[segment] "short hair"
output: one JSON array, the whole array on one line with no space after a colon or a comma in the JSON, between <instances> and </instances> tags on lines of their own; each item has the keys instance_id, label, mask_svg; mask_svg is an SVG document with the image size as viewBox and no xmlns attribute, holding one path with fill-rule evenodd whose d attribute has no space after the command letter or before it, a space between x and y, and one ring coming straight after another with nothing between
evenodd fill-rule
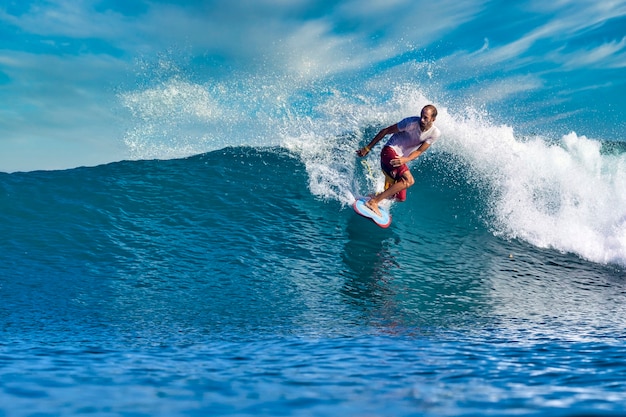
<instances>
[{"instance_id":1,"label":"short hair","mask_svg":"<svg viewBox=\"0 0 626 417\"><path fill-rule=\"evenodd\" d=\"M431 104L427 104L429 105L424 106L423 110L430 110L431 112L432 117L435 117L436 119L437 114L437 110L435 106Z\"/></svg>"}]
</instances>

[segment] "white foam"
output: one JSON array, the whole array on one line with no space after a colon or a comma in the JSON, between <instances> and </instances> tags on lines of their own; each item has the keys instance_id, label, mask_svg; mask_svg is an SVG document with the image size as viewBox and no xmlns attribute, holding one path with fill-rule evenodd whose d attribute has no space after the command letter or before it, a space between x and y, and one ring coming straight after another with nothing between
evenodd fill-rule
<instances>
[{"instance_id":1,"label":"white foam","mask_svg":"<svg viewBox=\"0 0 626 417\"><path fill-rule=\"evenodd\" d=\"M372 131L418 113L422 106L431 102L420 89L411 84L392 84L384 79L371 79L355 93L318 85L301 85L301 79L262 77L235 79L231 82L195 84L175 75L153 87L121 95L122 101L137 119L136 127L127 132L126 143L134 158L174 158L218 149L228 146L284 146L299 156L307 169L310 190L314 195L350 205L356 194L382 190L383 179L378 168L378 153L373 151L367 159L372 172L360 166L355 151L370 140ZM594 262L626 264L626 155L602 155L599 142L571 132L559 139L540 137L522 137L510 126L494 124L487 115L471 108L454 115L435 101L440 112L436 122L443 134L433 149L445 151L469 167L475 181L490 190L490 200L485 202L492 215L489 226L499 235L524 240L539 247L548 247L577 254Z\"/></svg>"},{"instance_id":2,"label":"white foam","mask_svg":"<svg viewBox=\"0 0 626 417\"><path fill-rule=\"evenodd\" d=\"M493 126L477 115L457 120L449 119L444 122L447 139L441 143L445 149L468 162L474 172L476 181L486 183L491 188L491 199L488 203L493 215L493 227L496 232L514 238L520 238L539 247L548 247L577 254L593 262L626 264L626 155L603 155L599 141L589 139L572 132L555 141L540 137L521 138L516 136L512 128L505 126Z\"/></svg>"},{"instance_id":3,"label":"white foam","mask_svg":"<svg viewBox=\"0 0 626 417\"><path fill-rule=\"evenodd\" d=\"M282 137L282 145L299 155L306 167L309 177L309 187L312 193L323 198L339 201L345 205L353 204L354 197L382 191L384 184L384 178L379 168L378 152L372 152L364 159L365 165L361 167L355 151L366 145L372 137L363 138L363 128L369 125L377 126L395 123L407 115L412 114L429 102L418 91L401 86L394 89L391 98L383 103L378 103L363 96L358 97L350 96L335 90L328 93L325 99L314 108L316 118L296 133L289 130L285 131Z\"/></svg>"},{"instance_id":4,"label":"white foam","mask_svg":"<svg viewBox=\"0 0 626 417\"><path fill-rule=\"evenodd\" d=\"M594 262L626 265L626 154L608 155L601 153L601 143L572 132L560 138L518 135L511 126L494 124L486 114L469 107L459 115L450 114L445 106L438 105L439 113L436 123L442 131L442 138L433 148L453 155L471 170L472 180L489 190L486 206L491 214L489 227L497 234L510 238L519 238L539 247L571 252ZM381 126L394 123L407 116L417 114L422 106L430 102L418 89L409 85L395 87L388 101L377 103L365 99L349 100L338 92L330 96L316 111L324 115L308 126L307 135L285 137L285 144L299 153L307 166L311 190L314 194L348 203L352 200L344 197L355 187L357 167L353 153L372 138L362 136L364 126ZM374 172L365 188L381 191L383 180L378 169L378 157L375 151L368 159ZM340 134L347 131L357 133L347 140Z\"/></svg>"}]
</instances>

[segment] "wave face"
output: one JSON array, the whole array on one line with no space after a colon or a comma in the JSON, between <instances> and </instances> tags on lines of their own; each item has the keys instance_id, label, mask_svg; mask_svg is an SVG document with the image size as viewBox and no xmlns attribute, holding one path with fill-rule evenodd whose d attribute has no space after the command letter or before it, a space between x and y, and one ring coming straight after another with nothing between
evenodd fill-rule
<instances>
[{"instance_id":1,"label":"wave face","mask_svg":"<svg viewBox=\"0 0 626 417\"><path fill-rule=\"evenodd\" d=\"M370 76L366 83L353 79L305 79L289 76L243 76L227 81L193 82L178 68L165 65L163 69L149 75L149 87L120 94L120 99L134 117L134 127L126 132L125 142L133 159L168 159L215 151L229 147L286 148L305 166L307 187L314 196L350 205L355 192L366 193L382 188L376 151L367 160L369 174L364 176L362 162L353 154L382 127L419 112L433 94L426 81L399 75L390 69ZM486 112L464 104L461 96L449 91L447 103L434 103L440 108L437 123L443 134L442 138L429 152L437 166L438 181L451 182L459 175L481 194L481 213L485 226L496 235L509 239L520 239L534 246L574 254L592 262L622 265L626 264L626 152L620 137L610 137L606 140L592 139L570 130L565 136L543 128L542 135L497 122ZM427 74L428 68L414 63L412 74ZM425 166L420 172L424 175L432 168Z\"/></svg>"},{"instance_id":2,"label":"wave face","mask_svg":"<svg viewBox=\"0 0 626 417\"><path fill-rule=\"evenodd\" d=\"M0 399L26 415L53 409L71 414L87 408L97 413L144 411L201 415L211 410L252 414L263 408L270 415L300 412L306 415L349 409L356 413L413 415L416 405L426 415L474 414L489 409L500 414L514 412L555 411L565 403L570 411L623 411L623 389L625 320L623 246L619 246L619 226L607 227L608 215L616 216L623 152L571 135L565 145L544 143L535 138L516 142L507 129L474 129L463 135L451 135L414 167L416 181L407 202L390 205L394 223L384 230L355 214L349 206L354 196L381 186L375 155L364 165L352 156L360 136L346 135L319 141L294 137L287 147L231 147L183 159L126 161L90 168L0 175L0 231L4 241L0 260L2 381L8 381ZM570 228L589 229L590 236L616 252L584 250L592 246ZM371 384L377 384L376 394L393 399L383 405L371 399Z\"/></svg>"}]
</instances>

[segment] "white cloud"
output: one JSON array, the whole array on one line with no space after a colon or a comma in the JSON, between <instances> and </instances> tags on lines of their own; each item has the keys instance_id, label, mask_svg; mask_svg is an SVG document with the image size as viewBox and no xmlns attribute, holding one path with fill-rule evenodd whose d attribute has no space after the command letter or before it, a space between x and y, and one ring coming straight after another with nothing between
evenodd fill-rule
<instances>
[{"instance_id":1,"label":"white cloud","mask_svg":"<svg viewBox=\"0 0 626 417\"><path fill-rule=\"evenodd\" d=\"M17 27L29 34L48 36L78 38L98 38L107 39L115 36L115 28L119 27L123 20L121 15L108 11L104 13L97 13L93 10L94 0L55 0L40 4L34 3L27 12L19 16L14 16L4 12L0 12L0 20Z\"/></svg>"},{"instance_id":2,"label":"white cloud","mask_svg":"<svg viewBox=\"0 0 626 417\"><path fill-rule=\"evenodd\" d=\"M601 44L594 48L578 50L572 53L560 53L551 59L562 62L564 69L570 70L578 68L588 67L607 68L622 68L626 67L626 36L619 41L616 40Z\"/></svg>"},{"instance_id":3,"label":"white cloud","mask_svg":"<svg viewBox=\"0 0 626 417\"><path fill-rule=\"evenodd\" d=\"M277 0L251 2L240 0L197 7L153 2L146 12L137 17L130 18L110 10L97 13L95 0L55 0L30 7L28 12L20 16L0 15L0 20L16 26L27 33L48 37L51 42L56 36L77 39L99 39L125 52L129 56L152 53L170 48L187 49L195 54L214 53L239 62L261 62L268 71L300 72L302 77L310 77L318 71L322 75L344 70L353 70L399 55L408 49L424 47L444 32L470 19L484 1L467 2L447 1L434 5L429 2L415 2L404 0L364 2L353 0L328 8L328 13L304 20L300 17L307 8L320 7L312 0L298 2Z\"/></svg>"},{"instance_id":4,"label":"white cloud","mask_svg":"<svg viewBox=\"0 0 626 417\"><path fill-rule=\"evenodd\" d=\"M494 81L484 82L472 88L468 91L473 98L479 103L492 103L504 100L522 93L526 93L538 90L543 88L544 84L537 76L530 75L509 77Z\"/></svg>"},{"instance_id":5,"label":"white cloud","mask_svg":"<svg viewBox=\"0 0 626 417\"><path fill-rule=\"evenodd\" d=\"M536 28L529 27L530 31L511 42L495 46L485 46L475 53L463 54L463 60L470 60L469 66L492 66L507 63L509 67L528 65L528 61L524 56L541 41L548 42L555 45L552 52L545 54L544 59L565 64L566 67L573 67L577 61L584 65L594 63L611 67L621 66L624 61L623 57L616 58L613 54L624 47L624 38L620 41L612 41L593 49L584 48L563 57L559 57L559 51L563 51L568 42L581 36L588 31L597 28L612 19L618 18L626 15L626 3L622 1L605 1L600 2L593 0L573 3L567 0L552 2L538 1L530 4L529 9L544 12L549 11L555 16Z\"/></svg>"}]
</instances>

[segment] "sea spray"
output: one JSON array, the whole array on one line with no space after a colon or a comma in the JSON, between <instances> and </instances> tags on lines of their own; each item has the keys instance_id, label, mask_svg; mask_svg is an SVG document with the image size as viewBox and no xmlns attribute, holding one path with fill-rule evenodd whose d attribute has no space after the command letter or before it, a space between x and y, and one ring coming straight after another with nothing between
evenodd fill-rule
<instances>
[{"instance_id":1,"label":"sea spray","mask_svg":"<svg viewBox=\"0 0 626 417\"><path fill-rule=\"evenodd\" d=\"M570 133L559 139L536 135L522 135L509 126L494 121L487 112L469 106L452 114L446 106L429 98L420 86L402 81L385 83L383 79L372 80L358 89L341 89L336 85L284 76L244 76L225 81L210 81L199 84L176 73L156 79L151 85L119 95L121 100L134 116L136 123L127 133L125 141L134 159L166 159L206 152L231 146L285 147L303 163L307 171L309 192L322 199L338 201L347 208L356 196L381 191L383 180L378 161L380 145L361 161L354 152L372 138L379 129L419 113L421 107L432 102L440 109L436 123L443 136L428 152L428 156L440 157L451 176L457 175L460 168L484 195L485 223L495 234L508 238L519 238L541 248L550 248L573 253L595 262L626 264L626 191L625 156L623 152L602 153L602 142ZM419 159L411 166L419 166Z\"/></svg>"},{"instance_id":2,"label":"sea spray","mask_svg":"<svg viewBox=\"0 0 626 417\"><path fill-rule=\"evenodd\" d=\"M484 115L475 115L461 119L449 119L442 130L448 133L447 140L442 141L442 147L470 168L472 181L487 189L489 196L485 202L490 213L489 225L495 233L510 238L519 238L539 247L571 252L594 262L626 264L626 153L602 154L602 143L571 132L559 140L538 136L518 136L510 126L492 124Z\"/></svg>"},{"instance_id":3,"label":"sea spray","mask_svg":"<svg viewBox=\"0 0 626 417\"><path fill-rule=\"evenodd\" d=\"M381 128L396 123L403 118L417 114L422 107L429 102L418 89L405 85L399 85L392 88L390 99L385 102L378 102L366 96L351 96L334 89L315 109L316 119L308 124L310 130L297 136L288 133L284 135L282 145L295 152L304 163L309 174L309 184L311 192L319 196L340 201L345 205L352 204L357 196L383 191L384 178L379 166L379 152L387 137L366 157L359 160L355 151L368 143Z\"/></svg>"}]
</instances>

